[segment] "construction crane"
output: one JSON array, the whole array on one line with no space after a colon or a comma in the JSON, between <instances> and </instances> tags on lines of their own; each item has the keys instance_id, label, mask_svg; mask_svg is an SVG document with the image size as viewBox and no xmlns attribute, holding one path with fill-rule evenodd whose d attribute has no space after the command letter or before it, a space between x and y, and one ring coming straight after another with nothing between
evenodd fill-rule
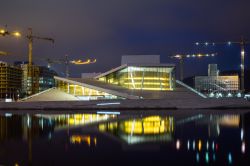
<instances>
[{"instance_id":1,"label":"construction crane","mask_svg":"<svg viewBox=\"0 0 250 166\"><path fill-rule=\"evenodd\" d=\"M4 51L0 51L0 55L7 56L5 55L9 55L10 54Z\"/></svg>"},{"instance_id":2,"label":"construction crane","mask_svg":"<svg viewBox=\"0 0 250 166\"><path fill-rule=\"evenodd\" d=\"M16 31L13 31L11 32L7 30L7 25L5 25L5 28L0 29L0 35L3 36L11 35L16 37L20 37L21 36L20 32Z\"/></svg>"},{"instance_id":3,"label":"construction crane","mask_svg":"<svg viewBox=\"0 0 250 166\"><path fill-rule=\"evenodd\" d=\"M28 55L28 63L30 67L32 64L33 48L33 41L34 39L43 40L49 41L53 43L54 43L54 39L46 37L42 37L36 36L33 35L32 28L28 28L28 35L26 36L28 40L28 50L29 48Z\"/></svg>"},{"instance_id":4,"label":"construction crane","mask_svg":"<svg viewBox=\"0 0 250 166\"><path fill-rule=\"evenodd\" d=\"M33 40L35 39L40 40L44 40L49 41L53 43L54 43L54 39L46 37L42 37L33 35L32 28L28 28L28 33L26 37L28 40L28 60L27 75L29 80L30 78L30 84L31 94L37 93L35 91L35 90L38 85L36 85L39 83L35 82L34 82L34 77L35 77L33 69L32 61L33 55ZM37 84L33 84L35 83Z\"/></svg>"},{"instance_id":5,"label":"construction crane","mask_svg":"<svg viewBox=\"0 0 250 166\"><path fill-rule=\"evenodd\" d=\"M51 68L51 65L54 64L64 64L65 66L65 75L67 79L69 76L69 64L80 65L84 65L96 63L97 60L95 58L94 60L88 59L86 61L80 60L69 60L68 58L68 54L67 56L66 54L64 59L60 59L56 60L46 59L46 60L48 64L48 66L47 64L48 68Z\"/></svg>"},{"instance_id":6,"label":"construction crane","mask_svg":"<svg viewBox=\"0 0 250 166\"><path fill-rule=\"evenodd\" d=\"M215 57L213 56L217 55L217 53L214 53L210 54L187 54L185 55L181 54L177 54L169 57L174 58L179 60L180 72L180 80L183 81L183 69L184 59L189 58L195 58L210 57Z\"/></svg>"},{"instance_id":7,"label":"construction crane","mask_svg":"<svg viewBox=\"0 0 250 166\"><path fill-rule=\"evenodd\" d=\"M205 42L199 43L201 42L197 42L194 44L198 46L201 45L208 46L212 45L211 46L220 45L222 45L220 44L225 45L225 44L231 46L232 44L236 44L240 45L241 49L241 54L240 52L241 58L241 66L240 64L241 72L240 83L241 91L243 92L245 91L244 82L245 78L244 80L245 66L245 46L248 44L250 44L250 41L245 40L243 36L242 36L240 41L236 41L220 42Z\"/></svg>"}]
</instances>

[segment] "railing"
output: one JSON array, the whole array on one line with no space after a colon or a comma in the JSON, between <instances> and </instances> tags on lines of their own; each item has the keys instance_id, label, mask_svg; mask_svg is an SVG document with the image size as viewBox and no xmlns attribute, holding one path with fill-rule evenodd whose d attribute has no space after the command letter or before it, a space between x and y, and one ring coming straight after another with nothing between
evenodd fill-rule
<instances>
[{"instance_id":1,"label":"railing","mask_svg":"<svg viewBox=\"0 0 250 166\"><path fill-rule=\"evenodd\" d=\"M207 96L201 93L193 88L182 82L178 80L176 80L176 83L183 86L193 92L197 94L203 98L207 98Z\"/></svg>"}]
</instances>

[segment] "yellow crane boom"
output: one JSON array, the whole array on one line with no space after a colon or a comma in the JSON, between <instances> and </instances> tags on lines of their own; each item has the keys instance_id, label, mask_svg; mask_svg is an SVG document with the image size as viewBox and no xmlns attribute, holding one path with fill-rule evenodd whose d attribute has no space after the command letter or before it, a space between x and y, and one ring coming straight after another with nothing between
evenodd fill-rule
<instances>
[{"instance_id":1,"label":"yellow crane boom","mask_svg":"<svg viewBox=\"0 0 250 166\"><path fill-rule=\"evenodd\" d=\"M43 40L51 41L53 43L55 42L54 39L46 37L42 37L36 36L33 35L32 28L28 28L28 35L26 36L28 40L28 49L29 47L28 56L28 60L30 67L32 64L32 62L33 58L32 60L33 52L33 41L34 39Z\"/></svg>"},{"instance_id":2,"label":"yellow crane boom","mask_svg":"<svg viewBox=\"0 0 250 166\"><path fill-rule=\"evenodd\" d=\"M169 57L174 58L179 60L180 72L180 80L183 81L183 76L184 78L183 74L184 76L183 69L184 59L189 58L195 58L210 57L215 57L213 56L217 55L217 53L214 53L210 54L187 54L185 55L181 54L177 54Z\"/></svg>"}]
</instances>

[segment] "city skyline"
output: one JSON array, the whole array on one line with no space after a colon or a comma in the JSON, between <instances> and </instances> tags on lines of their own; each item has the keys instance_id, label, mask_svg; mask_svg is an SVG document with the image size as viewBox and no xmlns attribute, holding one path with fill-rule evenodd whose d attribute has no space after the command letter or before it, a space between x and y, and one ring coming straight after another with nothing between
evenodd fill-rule
<instances>
[{"instance_id":1,"label":"city skyline","mask_svg":"<svg viewBox=\"0 0 250 166\"><path fill-rule=\"evenodd\" d=\"M104 72L112 68L120 65L120 59L122 55L149 54L156 54L161 55L161 61L167 63L177 63L179 62L167 57L174 54L205 53L218 52L218 56L213 58L205 58L201 60L187 60L185 64L186 71L185 76L207 73L207 63L217 63L221 70L240 70L240 50L239 46L219 46L206 48L195 46L194 42L240 40L241 34L247 38L250 36L248 19L250 15L247 11L247 7L250 3L242 0L238 1L209 1L197 2L193 0L187 2L177 1L129 1L111 1L107 2L99 1L41 1L28 1L23 2L17 1L8 1L2 2L0 19L2 20L0 26L3 27L7 24L9 30L19 30L24 36L27 32L27 28L31 27L36 35L53 37L55 40L55 44L51 45L46 42L40 41L34 41L34 63L41 65L46 65L45 58L56 59L63 59L66 53L73 59L78 59L97 58L97 64L70 67L74 77L84 72ZM0 37L1 51L7 51L13 54L8 57L1 57L3 61L12 62L16 60L28 60L27 40L23 37L19 39L13 39L9 37ZM63 65L54 65L53 67L61 76L65 69ZM248 54L249 46L246 46L246 66L249 70L249 62ZM196 68L192 68L195 64Z\"/></svg>"}]
</instances>

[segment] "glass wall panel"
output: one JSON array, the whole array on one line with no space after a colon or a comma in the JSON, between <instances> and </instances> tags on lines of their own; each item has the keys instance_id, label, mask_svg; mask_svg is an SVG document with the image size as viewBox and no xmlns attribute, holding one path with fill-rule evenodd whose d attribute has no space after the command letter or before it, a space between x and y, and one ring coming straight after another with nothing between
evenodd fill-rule
<instances>
[{"instance_id":1,"label":"glass wall panel","mask_svg":"<svg viewBox=\"0 0 250 166\"><path fill-rule=\"evenodd\" d=\"M131 89L146 90L173 90L175 87L175 83L174 67L136 67L130 66L126 68L112 73L103 77L99 78L100 81L105 81L103 82L114 84Z\"/></svg>"},{"instance_id":2,"label":"glass wall panel","mask_svg":"<svg viewBox=\"0 0 250 166\"><path fill-rule=\"evenodd\" d=\"M56 86L58 89L67 93L75 96L82 100L90 100L107 99L123 99L120 97L116 96L103 92L93 89L92 89L85 87L69 83L60 80L56 80Z\"/></svg>"}]
</instances>

